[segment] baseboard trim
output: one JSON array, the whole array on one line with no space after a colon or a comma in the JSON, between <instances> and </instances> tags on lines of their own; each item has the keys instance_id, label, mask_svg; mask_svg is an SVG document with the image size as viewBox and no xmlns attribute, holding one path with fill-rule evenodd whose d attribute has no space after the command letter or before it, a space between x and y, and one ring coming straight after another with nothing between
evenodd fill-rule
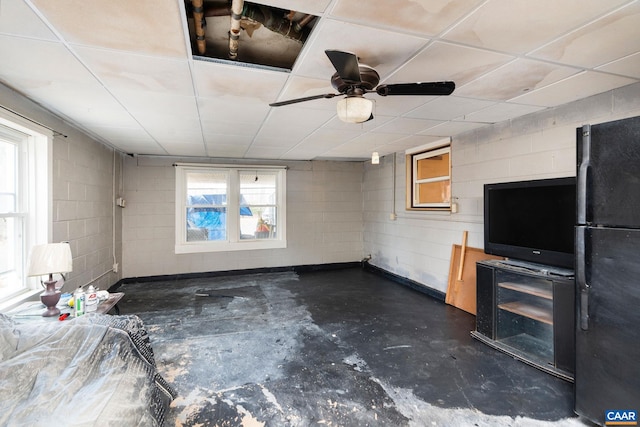
<instances>
[{"instance_id":1,"label":"baseboard trim","mask_svg":"<svg viewBox=\"0 0 640 427\"><path fill-rule=\"evenodd\" d=\"M380 275L399 284L406 286L427 295L444 303L445 302L446 294L415 281L388 271L376 266L372 265L368 261L362 263L363 268L366 270Z\"/></svg>"},{"instance_id":2,"label":"baseboard trim","mask_svg":"<svg viewBox=\"0 0 640 427\"><path fill-rule=\"evenodd\" d=\"M286 272L292 271L297 273L360 267L362 262L344 262L342 263L336 263L275 267L271 267L247 269L217 271L190 273L184 273L168 275L146 276L122 278L108 289L109 292L115 292L124 284L143 282L171 281L176 280L228 276L246 275L263 273Z\"/></svg>"},{"instance_id":3,"label":"baseboard trim","mask_svg":"<svg viewBox=\"0 0 640 427\"><path fill-rule=\"evenodd\" d=\"M368 271L384 277L394 282L408 287L431 297L444 303L446 294L420 283L373 265L366 261L364 262L351 262L305 265L231 270L190 273L184 273L168 275L145 276L122 278L108 289L109 292L116 292L124 284L143 282L154 282L215 277L245 275L265 273L285 272L292 271L298 273L351 268L360 267Z\"/></svg>"}]
</instances>

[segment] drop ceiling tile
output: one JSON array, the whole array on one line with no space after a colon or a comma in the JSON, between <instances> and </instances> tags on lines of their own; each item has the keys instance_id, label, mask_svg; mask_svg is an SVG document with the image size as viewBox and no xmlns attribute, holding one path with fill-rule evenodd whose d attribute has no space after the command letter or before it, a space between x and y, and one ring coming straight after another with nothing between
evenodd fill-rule
<instances>
[{"instance_id":1,"label":"drop ceiling tile","mask_svg":"<svg viewBox=\"0 0 640 427\"><path fill-rule=\"evenodd\" d=\"M295 127L284 130L279 128L267 127L262 127L253 140L257 144L263 144L273 146L292 146L310 134L314 130L311 128L305 128Z\"/></svg>"},{"instance_id":2,"label":"drop ceiling tile","mask_svg":"<svg viewBox=\"0 0 640 427\"><path fill-rule=\"evenodd\" d=\"M334 129L352 131L357 131L361 133L359 134L365 133L385 123L393 118L388 116L374 115L374 119L363 123L347 123L340 120L336 115L329 121L323 127L329 129Z\"/></svg>"},{"instance_id":3,"label":"drop ceiling tile","mask_svg":"<svg viewBox=\"0 0 640 427\"><path fill-rule=\"evenodd\" d=\"M325 53L325 49L339 49L345 51L352 52L358 56L359 62L374 67L383 79L426 44L428 39L353 24L325 18L317 26L315 32L319 32L323 36L314 38L308 42L297 63L294 67L295 75L329 80L335 71Z\"/></svg>"},{"instance_id":4,"label":"drop ceiling tile","mask_svg":"<svg viewBox=\"0 0 640 427\"><path fill-rule=\"evenodd\" d=\"M4 36L0 34L0 58L2 58L2 67L0 67L0 75L4 81L8 81L21 89L27 87L35 88L57 84L64 84L81 83L89 81L97 83L94 78L87 70L68 50L62 43Z\"/></svg>"},{"instance_id":5,"label":"drop ceiling tile","mask_svg":"<svg viewBox=\"0 0 640 427\"><path fill-rule=\"evenodd\" d=\"M368 93L367 98L374 100L374 116L400 116L424 104L429 101L433 100L433 97L425 96L389 96L383 97Z\"/></svg>"},{"instance_id":6,"label":"drop ceiling tile","mask_svg":"<svg viewBox=\"0 0 640 427\"><path fill-rule=\"evenodd\" d=\"M464 16L480 4L482 0L465 1L449 0L403 0L397 1L379 0L367 2L366 8L359 2L351 0L339 0L332 9L331 16L359 22L364 24L395 29L405 32L419 33L431 36L435 36L451 25L451 23Z\"/></svg>"},{"instance_id":7,"label":"drop ceiling tile","mask_svg":"<svg viewBox=\"0 0 640 427\"><path fill-rule=\"evenodd\" d=\"M281 147L257 147L251 146L245 153L244 158L267 159L280 159L281 156L287 152L287 148Z\"/></svg>"},{"instance_id":8,"label":"drop ceiling tile","mask_svg":"<svg viewBox=\"0 0 640 427\"><path fill-rule=\"evenodd\" d=\"M509 101L517 103L550 107L559 105L600 93L636 82L636 80L597 72L586 71L556 83L515 98Z\"/></svg>"},{"instance_id":9,"label":"drop ceiling tile","mask_svg":"<svg viewBox=\"0 0 640 427\"><path fill-rule=\"evenodd\" d=\"M138 143L142 142L155 143L148 133L139 124L134 122L131 126L125 126L127 127L120 126L98 125L93 125L85 126L86 129L101 136L111 142L113 141L117 141L121 142L129 139L137 141Z\"/></svg>"},{"instance_id":10,"label":"drop ceiling tile","mask_svg":"<svg viewBox=\"0 0 640 427\"><path fill-rule=\"evenodd\" d=\"M217 149L219 146L221 150L225 150L229 148L228 146L233 146L242 148L242 153L251 145L253 138L248 136L240 135L218 134L209 133L205 135L205 143L209 149Z\"/></svg>"},{"instance_id":11,"label":"drop ceiling tile","mask_svg":"<svg viewBox=\"0 0 640 427\"><path fill-rule=\"evenodd\" d=\"M109 124L119 126L127 126L131 124L131 117L117 101L83 65L61 43L0 36L0 56L3 62L0 68L0 80L12 83L12 87L54 112L68 118L80 126L91 124Z\"/></svg>"},{"instance_id":12,"label":"drop ceiling tile","mask_svg":"<svg viewBox=\"0 0 640 427\"><path fill-rule=\"evenodd\" d=\"M489 123L495 123L521 116L545 109L547 107L517 104L502 102L481 110L467 114L465 117L466 121Z\"/></svg>"},{"instance_id":13,"label":"drop ceiling tile","mask_svg":"<svg viewBox=\"0 0 640 427\"><path fill-rule=\"evenodd\" d=\"M234 102L260 102L268 108L268 104L274 101L287 80L288 74L284 73L240 66L224 65L202 61L193 61L193 76L196 87L197 96L204 98L215 98L220 101L229 103Z\"/></svg>"},{"instance_id":14,"label":"drop ceiling tile","mask_svg":"<svg viewBox=\"0 0 640 427\"><path fill-rule=\"evenodd\" d=\"M80 58L100 79L106 86L118 91L123 90L143 92L157 92L193 96L194 90L188 62L183 59L163 58L102 49L88 48L80 46L72 46Z\"/></svg>"},{"instance_id":15,"label":"drop ceiling tile","mask_svg":"<svg viewBox=\"0 0 640 427\"><path fill-rule=\"evenodd\" d=\"M282 155L282 159L298 159L305 160L314 158L323 155L326 151L338 146L359 135L360 133L340 131L329 129L320 129L299 143L291 147L286 153Z\"/></svg>"},{"instance_id":16,"label":"drop ceiling tile","mask_svg":"<svg viewBox=\"0 0 640 427\"><path fill-rule=\"evenodd\" d=\"M206 146L207 154L209 157L228 158L242 158L247 149L249 145L231 144L221 144L215 143L209 144L209 142Z\"/></svg>"},{"instance_id":17,"label":"drop ceiling tile","mask_svg":"<svg viewBox=\"0 0 640 427\"><path fill-rule=\"evenodd\" d=\"M213 142L207 142L206 146L207 150L207 156L212 157L233 157L237 159L241 159L251 144L250 142L243 141L232 138L228 138L224 135L216 135Z\"/></svg>"},{"instance_id":18,"label":"drop ceiling tile","mask_svg":"<svg viewBox=\"0 0 640 427\"><path fill-rule=\"evenodd\" d=\"M406 117L398 117L387 122L371 131L373 133L387 133L407 135L415 134L435 126L442 123L443 121L418 119Z\"/></svg>"},{"instance_id":19,"label":"drop ceiling tile","mask_svg":"<svg viewBox=\"0 0 640 427\"><path fill-rule=\"evenodd\" d=\"M512 56L478 49L440 42L435 42L425 49L404 65L385 83L405 83L414 82L445 81L450 80L455 82L458 87L514 59Z\"/></svg>"},{"instance_id":20,"label":"drop ceiling tile","mask_svg":"<svg viewBox=\"0 0 640 427\"><path fill-rule=\"evenodd\" d=\"M243 136L252 138L259 130L261 126L261 122L247 121L242 121L242 119L249 119L242 117L237 117L235 121L224 121L220 122L208 119L201 121L204 135L211 134Z\"/></svg>"},{"instance_id":21,"label":"drop ceiling tile","mask_svg":"<svg viewBox=\"0 0 640 427\"><path fill-rule=\"evenodd\" d=\"M270 134L266 135L259 135L255 137L251 146L252 148L259 147L265 147L272 148L276 147L289 149L295 146L301 140L306 136L303 132L299 134L295 134L285 138L281 137L274 136Z\"/></svg>"},{"instance_id":22,"label":"drop ceiling tile","mask_svg":"<svg viewBox=\"0 0 640 427\"><path fill-rule=\"evenodd\" d=\"M335 115L335 111L331 111L311 109L296 108L293 104L290 108L280 107L272 109L266 122L265 127L273 128L274 130L278 130L282 133L286 133L288 129L293 127L302 128L306 128L312 130L323 125Z\"/></svg>"},{"instance_id":23,"label":"drop ceiling tile","mask_svg":"<svg viewBox=\"0 0 640 427\"><path fill-rule=\"evenodd\" d=\"M489 125L486 123L481 123L466 121L452 121L441 124L422 133L425 135L441 137L453 136L475 129L483 127Z\"/></svg>"},{"instance_id":24,"label":"drop ceiling tile","mask_svg":"<svg viewBox=\"0 0 640 427\"><path fill-rule=\"evenodd\" d=\"M318 147L324 150L337 146L362 135L362 131L355 129L350 129L346 128L342 129L328 128L320 128L303 140L299 145L301 147L306 147L310 146L314 147Z\"/></svg>"},{"instance_id":25,"label":"drop ceiling tile","mask_svg":"<svg viewBox=\"0 0 640 427\"><path fill-rule=\"evenodd\" d=\"M330 85L330 75L323 79L309 78L292 75L288 80L281 94L270 102L282 101L325 94L337 94L337 91ZM335 112L336 108L336 103L338 98L322 98L310 101L272 108L288 112L298 108L322 109Z\"/></svg>"},{"instance_id":26,"label":"drop ceiling tile","mask_svg":"<svg viewBox=\"0 0 640 427\"><path fill-rule=\"evenodd\" d=\"M174 146L178 146L178 144L202 145L204 148L204 139L202 133L195 129L172 129L165 132L153 131L152 135L156 141L157 140L160 145L166 148L167 144Z\"/></svg>"},{"instance_id":27,"label":"drop ceiling tile","mask_svg":"<svg viewBox=\"0 0 640 427\"><path fill-rule=\"evenodd\" d=\"M179 5L176 0L140 0L133 2L129 0L96 0L89 2L81 0L31 0L44 16L67 41L74 44L99 47L171 57L186 57L187 53Z\"/></svg>"},{"instance_id":28,"label":"drop ceiling tile","mask_svg":"<svg viewBox=\"0 0 640 427\"><path fill-rule=\"evenodd\" d=\"M175 134L179 132L193 132L202 133L199 121L197 117L174 117L166 115L159 115L152 112L142 113L136 113L135 118L149 133L155 137L165 134Z\"/></svg>"},{"instance_id":29,"label":"drop ceiling tile","mask_svg":"<svg viewBox=\"0 0 640 427\"><path fill-rule=\"evenodd\" d=\"M215 123L222 122L228 122L232 123L241 122L248 120L252 122L261 124L268 114L270 109L269 105L258 99L226 99L222 97L220 98L198 98L197 103L201 119L206 122L211 121Z\"/></svg>"},{"instance_id":30,"label":"drop ceiling tile","mask_svg":"<svg viewBox=\"0 0 640 427\"><path fill-rule=\"evenodd\" d=\"M442 37L445 39L473 46L520 54L525 53L566 33L568 29L575 28L586 23L624 3L629 0L613 0L604 2L600 0L566 0L562 1L550 0L531 1L527 0L510 0L508 1L489 1L485 3L466 19Z\"/></svg>"},{"instance_id":31,"label":"drop ceiling tile","mask_svg":"<svg viewBox=\"0 0 640 427\"><path fill-rule=\"evenodd\" d=\"M95 84L60 84L54 81L50 86L28 89L21 91L31 99L35 100L46 108L68 120L75 122L79 127L95 125L129 126L132 122L132 116L103 88Z\"/></svg>"},{"instance_id":32,"label":"drop ceiling tile","mask_svg":"<svg viewBox=\"0 0 640 427\"><path fill-rule=\"evenodd\" d=\"M134 115L141 114L174 117L198 118L198 109L196 99L192 96L186 96L174 93L170 91L164 92L156 92L136 91L117 89L112 89L116 97L123 106Z\"/></svg>"},{"instance_id":33,"label":"drop ceiling tile","mask_svg":"<svg viewBox=\"0 0 640 427\"><path fill-rule=\"evenodd\" d=\"M405 116L409 117L433 120L446 121L456 119L465 115L488 107L495 104L495 101L473 99L454 96L439 97L428 103L412 111Z\"/></svg>"},{"instance_id":34,"label":"drop ceiling tile","mask_svg":"<svg viewBox=\"0 0 640 427\"><path fill-rule=\"evenodd\" d=\"M578 69L527 59L517 59L455 90L455 95L476 98L498 100L506 100L545 86L580 72Z\"/></svg>"},{"instance_id":35,"label":"drop ceiling tile","mask_svg":"<svg viewBox=\"0 0 640 427\"><path fill-rule=\"evenodd\" d=\"M405 136L391 133L371 133L371 132L359 136L349 141L348 146L356 148L358 147L367 148L367 149L373 146L377 146L392 143L398 140L400 140Z\"/></svg>"},{"instance_id":36,"label":"drop ceiling tile","mask_svg":"<svg viewBox=\"0 0 640 427\"><path fill-rule=\"evenodd\" d=\"M181 142L179 143L166 143L162 144L165 149L169 155L178 156L194 156L203 157L207 155L206 150L204 144L196 143Z\"/></svg>"},{"instance_id":37,"label":"drop ceiling tile","mask_svg":"<svg viewBox=\"0 0 640 427\"><path fill-rule=\"evenodd\" d=\"M587 25L533 52L532 56L568 64L572 64L592 68L624 57L640 51L640 3L636 2Z\"/></svg>"},{"instance_id":38,"label":"drop ceiling tile","mask_svg":"<svg viewBox=\"0 0 640 427\"><path fill-rule=\"evenodd\" d=\"M640 79L640 53L635 53L619 60L609 63L597 68L597 70L610 73L619 74L625 76L636 78Z\"/></svg>"},{"instance_id":39,"label":"drop ceiling tile","mask_svg":"<svg viewBox=\"0 0 640 427\"><path fill-rule=\"evenodd\" d=\"M57 36L49 29L27 4L22 1L3 1L0 7L0 33L17 35L48 40L58 40Z\"/></svg>"}]
</instances>

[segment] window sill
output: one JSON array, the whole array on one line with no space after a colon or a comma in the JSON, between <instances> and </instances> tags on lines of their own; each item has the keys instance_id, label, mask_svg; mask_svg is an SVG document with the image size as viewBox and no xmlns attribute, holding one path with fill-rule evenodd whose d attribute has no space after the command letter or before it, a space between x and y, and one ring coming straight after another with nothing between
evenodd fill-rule
<instances>
[{"instance_id":1,"label":"window sill","mask_svg":"<svg viewBox=\"0 0 640 427\"><path fill-rule=\"evenodd\" d=\"M283 240L250 240L231 243L227 242L193 242L177 245L175 245L175 254L182 254L193 253L214 252L236 251L251 250L274 249L287 248L287 243Z\"/></svg>"},{"instance_id":2,"label":"window sill","mask_svg":"<svg viewBox=\"0 0 640 427\"><path fill-rule=\"evenodd\" d=\"M6 312L29 300L36 300L33 298L42 293L43 289L29 289L17 295L12 297L5 300L0 300L0 312Z\"/></svg>"}]
</instances>

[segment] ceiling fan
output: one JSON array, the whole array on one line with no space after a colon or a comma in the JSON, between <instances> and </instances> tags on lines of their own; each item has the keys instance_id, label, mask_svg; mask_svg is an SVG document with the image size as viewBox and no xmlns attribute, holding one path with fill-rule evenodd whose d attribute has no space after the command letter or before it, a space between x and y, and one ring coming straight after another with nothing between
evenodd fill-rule
<instances>
[{"instance_id":1,"label":"ceiling fan","mask_svg":"<svg viewBox=\"0 0 640 427\"><path fill-rule=\"evenodd\" d=\"M330 93L299 98L271 103L270 106L276 107L325 98L331 98L341 95L347 95L337 103L338 117L345 122L354 123L361 123L372 119L373 102L363 96L364 94L374 92L381 96L404 95L412 95L435 96L450 95L455 89L454 81L387 84L378 85L380 78L378 73L373 68L359 63L356 55L352 53L338 50L324 50L336 70L331 79L331 84L339 93Z\"/></svg>"}]
</instances>

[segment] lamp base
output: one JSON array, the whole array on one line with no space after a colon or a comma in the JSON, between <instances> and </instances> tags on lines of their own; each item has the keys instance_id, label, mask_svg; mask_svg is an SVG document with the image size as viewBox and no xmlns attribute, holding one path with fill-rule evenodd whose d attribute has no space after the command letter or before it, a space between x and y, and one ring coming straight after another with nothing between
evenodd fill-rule
<instances>
[{"instance_id":1,"label":"lamp base","mask_svg":"<svg viewBox=\"0 0 640 427\"><path fill-rule=\"evenodd\" d=\"M47 308L42 314L43 317L49 317L56 316L60 314L60 310L56 306L59 301L61 296L61 292L55 289L55 285L57 281L50 280L43 283L46 285L46 289L40 296L41 301Z\"/></svg>"}]
</instances>

